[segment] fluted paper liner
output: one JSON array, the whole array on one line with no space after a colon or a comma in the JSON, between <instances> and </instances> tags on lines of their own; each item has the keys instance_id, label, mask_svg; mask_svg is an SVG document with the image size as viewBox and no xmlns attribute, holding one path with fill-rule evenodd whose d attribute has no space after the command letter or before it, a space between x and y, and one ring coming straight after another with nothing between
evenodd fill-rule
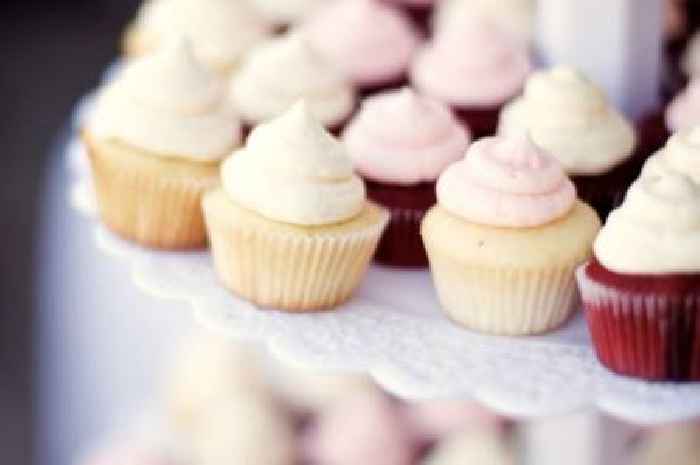
<instances>
[{"instance_id":1,"label":"fluted paper liner","mask_svg":"<svg viewBox=\"0 0 700 465\"><path fill-rule=\"evenodd\" d=\"M101 219L108 228L120 236L148 247L164 249L188 249L205 247L207 238L201 207L201 199L204 193L218 185L218 169L216 164L203 165L192 162L161 159L134 151L110 142L97 142L89 137L84 137L89 153Z\"/></svg>"},{"instance_id":2,"label":"fluted paper liner","mask_svg":"<svg viewBox=\"0 0 700 465\"><path fill-rule=\"evenodd\" d=\"M595 281L588 277L585 264L577 270L577 278L595 351L601 363L613 372L642 379L658 381L700 381L700 318L698 314L700 307L700 289L690 293L673 295L666 294L636 293L617 289Z\"/></svg>"},{"instance_id":3,"label":"fluted paper liner","mask_svg":"<svg viewBox=\"0 0 700 465\"><path fill-rule=\"evenodd\" d=\"M217 190L205 196L203 204L216 270L224 285L236 294L260 306L295 312L307 312L331 309L348 300L359 285L375 252L381 234L388 220L388 214L374 206L367 207L360 215L376 217L361 228L333 226L332 232L324 232L323 227L313 233L295 232L294 228L258 217L254 222L243 220L237 222L237 216L257 215L234 205L227 199L222 199L223 193ZM228 206L222 209L222 202L228 202Z\"/></svg>"}]
</instances>

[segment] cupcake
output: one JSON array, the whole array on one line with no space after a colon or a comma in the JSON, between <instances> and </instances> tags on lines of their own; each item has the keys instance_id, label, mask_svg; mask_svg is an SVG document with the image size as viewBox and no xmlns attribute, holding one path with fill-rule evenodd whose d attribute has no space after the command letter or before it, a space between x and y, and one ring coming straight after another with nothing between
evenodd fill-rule
<instances>
[{"instance_id":1,"label":"cupcake","mask_svg":"<svg viewBox=\"0 0 700 465\"><path fill-rule=\"evenodd\" d=\"M377 250L376 260L387 265L420 267L427 266L427 258L420 234L420 224L425 214L436 202L435 181L445 167L463 157L470 140L469 133L457 121L447 106L431 98L420 96L408 87L398 91L389 91L364 100L360 111L344 132L343 139L356 169L365 179L368 197L389 210L391 219Z\"/></svg>"},{"instance_id":2,"label":"cupcake","mask_svg":"<svg viewBox=\"0 0 700 465\"><path fill-rule=\"evenodd\" d=\"M406 72L419 44L419 36L408 18L398 9L375 0L337 0L318 10L302 27L302 33L317 52L344 73L360 90L363 95L389 88L401 86L407 82Z\"/></svg>"},{"instance_id":3,"label":"cupcake","mask_svg":"<svg viewBox=\"0 0 700 465\"><path fill-rule=\"evenodd\" d=\"M232 399L213 406L204 417L201 429L193 435L193 447L196 459L195 464L218 465L248 464L253 465L296 465L298 453L291 419L282 411L269 403L252 400L243 401Z\"/></svg>"},{"instance_id":4,"label":"cupcake","mask_svg":"<svg viewBox=\"0 0 700 465\"><path fill-rule=\"evenodd\" d=\"M225 74L230 73L237 65L241 57L254 45L264 40L272 34L273 27L267 22L243 0L149 0L144 3L135 20L128 28L123 41L124 54L128 59L152 53L163 45L183 35L188 37L192 42L197 56L214 71Z\"/></svg>"},{"instance_id":5,"label":"cupcake","mask_svg":"<svg viewBox=\"0 0 700 465\"><path fill-rule=\"evenodd\" d=\"M295 33L268 42L255 49L244 62L239 72L233 77L230 87L231 98L236 108L249 128L282 114L300 99L304 100L308 109L314 117L333 132L338 132L350 116L355 106L355 95L352 85L327 62L310 47L306 40Z\"/></svg>"},{"instance_id":6,"label":"cupcake","mask_svg":"<svg viewBox=\"0 0 700 465\"><path fill-rule=\"evenodd\" d=\"M688 177L671 170L661 172L647 172L632 185L621 207L612 212L595 242L593 260L578 270L577 277L595 350L601 363L613 372L642 379L660 381L700 381L700 280L700 187Z\"/></svg>"},{"instance_id":7,"label":"cupcake","mask_svg":"<svg viewBox=\"0 0 700 465\"><path fill-rule=\"evenodd\" d=\"M153 55L136 61L102 91L98 98L95 110L83 132L91 163L101 219L109 229L125 238L149 247L171 249L202 248L206 243L206 233L200 206L203 193L218 185L219 162L240 143L240 123L225 96L223 83L195 59L187 42L179 41Z\"/></svg>"},{"instance_id":8,"label":"cupcake","mask_svg":"<svg viewBox=\"0 0 700 465\"><path fill-rule=\"evenodd\" d=\"M256 127L249 137L246 147L235 153L224 162L221 171L223 187L206 195L203 204L215 265L223 284L232 291L258 305L296 312L330 309L348 300L360 282L374 253L389 216L385 210L367 201L362 180L354 174L351 162L342 144L326 131L313 116L310 107L301 101L282 116Z\"/></svg>"},{"instance_id":9,"label":"cupcake","mask_svg":"<svg viewBox=\"0 0 700 465\"><path fill-rule=\"evenodd\" d=\"M347 398L322 412L307 439L307 457L311 463L334 465L412 465L415 451L410 431L403 421L396 405L379 391L373 391Z\"/></svg>"},{"instance_id":10,"label":"cupcake","mask_svg":"<svg viewBox=\"0 0 700 465\"><path fill-rule=\"evenodd\" d=\"M279 27L285 27L296 24L301 22L318 8L330 0L250 0L253 7L269 22Z\"/></svg>"},{"instance_id":11,"label":"cupcake","mask_svg":"<svg viewBox=\"0 0 700 465\"><path fill-rule=\"evenodd\" d=\"M460 27L467 21L476 18L494 23L510 34L517 40L530 43L533 39L536 8L535 0L444 0L438 4L433 23L433 28L437 31L447 28Z\"/></svg>"},{"instance_id":12,"label":"cupcake","mask_svg":"<svg viewBox=\"0 0 700 465\"><path fill-rule=\"evenodd\" d=\"M530 55L527 46L515 40L502 30L485 21L471 20L462 27L447 28L440 30L430 43L420 51L412 65L410 75L413 86L422 93L438 99L450 105L455 111L458 117L467 124L475 138L494 135L498 122L498 115L502 105L519 93L531 69Z\"/></svg>"},{"instance_id":13,"label":"cupcake","mask_svg":"<svg viewBox=\"0 0 700 465\"><path fill-rule=\"evenodd\" d=\"M502 135L528 134L534 143L558 158L576 186L580 198L593 206L603 219L622 199L627 188L639 173L644 160L633 156L636 142L634 127L607 100L603 92L579 72L569 67L558 67L548 70L534 73L528 81L523 95L512 102L502 110L498 131Z\"/></svg>"},{"instance_id":14,"label":"cupcake","mask_svg":"<svg viewBox=\"0 0 700 465\"><path fill-rule=\"evenodd\" d=\"M516 462L513 448L503 439L499 433L492 431L467 430L443 439L436 448L423 463L423 465L463 465L467 464L490 465L514 465Z\"/></svg>"},{"instance_id":15,"label":"cupcake","mask_svg":"<svg viewBox=\"0 0 700 465\"><path fill-rule=\"evenodd\" d=\"M588 205L576 199L576 190L556 160L524 137L496 137L482 139L471 146L464 159L452 165L440 176L437 186L438 205L429 211L423 222L422 233L439 298L445 311L452 320L470 329L496 335L527 335L541 333L557 328L569 317L577 300L574 270L590 257L592 243L600 225L598 217Z\"/></svg>"}]
</instances>

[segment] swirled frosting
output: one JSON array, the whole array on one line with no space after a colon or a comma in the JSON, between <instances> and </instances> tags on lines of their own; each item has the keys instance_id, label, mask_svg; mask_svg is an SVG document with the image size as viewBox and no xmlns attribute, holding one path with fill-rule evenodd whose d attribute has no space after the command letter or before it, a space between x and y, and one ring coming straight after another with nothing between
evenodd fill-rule
<instances>
[{"instance_id":1,"label":"swirled frosting","mask_svg":"<svg viewBox=\"0 0 700 465\"><path fill-rule=\"evenodd\" d=\"M212 161L221 159L240 143L240 125L236 114L226 99L223 82L195 59L188 41L180 40L151 56L137 60L102 91L89 124L90 130L97 136L104 139L112 139L149 152L157 156L186 158L195 161Z\"/></svg>"},{"instance_id":2,"label":"swirled frosting","mask_svg":"<svg viewBox=\"0 0 700 465\"><path fill-rule=\"evenodd\" d=\"M302 20L323 4L326 0L252 0L252 6L269 21L276 24L291 24L296 23Z\"/></svg>"},{"instance_id":3,"label":"swirled frosting","mask_svg":"<svg viewBox=\"0 0 700 465\"><path fill-rule=\"evenodd\" d=\"M537 147L525 137L493 137L481 139L471 146L464 159L448 167L440 177L437 186L438 203L446 210L473 223L503 227L534 227L548 223L566 215L574 205L576 198L575 188L555 159Z\"/></svg>"},{"instance_id":4,"label":"swirled frosting","mask_svg":"<svg viewBox=\"0 0 700 465\"><path fill-rule=\"evenodd\" d=\"M272 32L271 26L244 1L224 0L156 0L153 6L144 10L137 20L138 27L154 38L156 47L169 42L183 35L191 39L198 57L215 70L227 71L236 64L242 55L254 45L267 38Z\"/></svg>"},{"instance_id":5,"label":"swirled frosting","mask_svg":"<svg viewBox=\"0 0 700 465\"><path fill-rule=\"evenodd\" d=\"M367 178L383 182L409 185L436 179L446 166L463 157L469 142L469 137L463 125L458 124L448 107L432 98L420 96L408 87L398 91L392 91L371 97L364 101L361 111L344 132L343 138L357 170Z\"/></svg>"},{"instance_id":6,"label":"swirled frosting","mask_svg":"<svg viewBox=\"0 0 700 465\"><path fill-rule=\"evenodd\" d=\"M419 43L419 37L409 20L401 11L375 0L337 0L318 10L303 26L303 33L315 50L359 85L376 85L391 81L401 76L407 69Z\"/></svg>"},{"instance_id":7,"label":"swirled frosting","mask_svg":"<svg viewBox=\"0 0 700 465\"><path fill-rule=\"evenodd\" d=\"M321 225L342 222L356 216L365 204L365 192L363 182L354 174L351 161L341 143L328 133L314 117L305 103L299 102L283 115L269 122L257 126L248 138L246 147L236 152L223 163L222 170L223 187L231 199L243 206L273 220L287 223L305 225Z\"/></svg>"},{"instance_id":8,"label":"swirled frosting","mask_svg":"<svg viewBox=\"0 0 700 465\"><path fill-rule=\"evenodd\" d=\"M489 23L482 21L470 21L460 28L446 28L437 34L431 43L418 53L411 67L411 81L418 90L455 106L464 107L488 107L500 105L510 99L520 91L532 68L529 52L525 45L513 40L511 36Z\"/></svg>"},{"instance_id":9,"label":"swirled frosting","mask_svg":"<svg viewBox=\"0 0 700 465\"><path fill-rule=\"evenodd\" d=\"M647 173L635 182L629 190L622 206L612 212L594 244L594 253L599 262L607 268L618 273L649 274L674 273L700 273L700 187L684 175L674 172L667 172L661 175Z\"/></svg>"},{"instance_id":10,"label":"swirled frosting","mask_svg":"<svg viewBox=\"0 0 700 465\"><path fill-rule=\"evenodd\" d=\"M700 125L700 76L691 81L685 90L676 96L672 101L668 107L665 115L667 128L672 132L690 128Z\"/></svg>"},{"instance_id":11,"label":"swirled frosting","mask_svg":"<svg viewBox=\"0 0 700 465\"><path fill-rule=\"evenodd\" d=\"M511 103L502 111L498 132L505 135L528 133L534 142L558 158L568 173L576 175L594 175L604 173L631 156L635 143L634 127L615 109L608 102L602 91L580 73L569 67L557 67L550 70L534 73L527 83L524 95Z\"/></svg>"},{"instance_id":12,"label":"swirled frosting","mask_svg":"<svg viewBox=\"0 0 700 465\"><path fill-rule=\"evenodd\" d=\"M338 124L348 117L355 104L355 95L352 86L326 61L311 49L306 40L296 34L272 40L254 50L234 77L231 84L231 98L245 120L251 123L258 123L282 114L300 99L304 99L312 114L326 126Z\"/></svg>"},{"instance_id":13,"label":"swirled frosting","mask_svg":"<svg viewBox=\"0 0 700 465\"><path fill-rule=\"evenodd\" d=\"M690 129L680 131L670 138L665 147L647 160L643 170L643 175L654 176L662 176L670 172L680 173L689 177L695 182L700 184L700 128Z\"/></svg>"},{"instance_id":14,"label":"swirled frosting","mask_svg":"<svg viewBox=\"0 0 700 465\"><path fill-rule=\"evenodd\" d=\"M435 30L440 30L453 27L458 28L463 27L465 23L475 18L484 21L489 21L499 26L519 40L529 41L532 39L535 19L535 2L531 0L444 0L438 3L433 25Z\"/></svg>"}]
</instances>

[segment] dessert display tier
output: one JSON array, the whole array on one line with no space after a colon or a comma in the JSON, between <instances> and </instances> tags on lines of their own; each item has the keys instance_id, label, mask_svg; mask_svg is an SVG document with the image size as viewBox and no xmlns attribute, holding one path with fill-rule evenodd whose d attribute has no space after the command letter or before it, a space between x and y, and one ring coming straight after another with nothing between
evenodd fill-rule
<instances>
[{"instance_id":1,"label":"dessert display tier","mask_svg":"<svg viewBox=\"0 0 700 465\"><path fill-rule=\"evenodd\" d=\"M634 423L653 424L700 417L700 384L647 383L613 375L599 365L593 352L584 319L580 313L559 330L544 336L521 338L493 337L464 330L448 321L441 311L428 271L404 271L373 266L356 296L336 311L318 314L290 314L268 309L259 309L227 291L218 283L209 252L167 252L146 250L124 241L95 224L96 245L108 255L118 258L129 268L136 286L155 297L190 302L200 324L234 338L256 340L266 344L272 353L287 361L313 370L367 372L392 393L411 399L448 398L475 399L500 412L515 417L534 418L595 408ZM67 147L67 159L75 180L71 193L71 205L87 214L94 215L94 202L81 144L74 139Z\"/></svg>"}]
</instances>

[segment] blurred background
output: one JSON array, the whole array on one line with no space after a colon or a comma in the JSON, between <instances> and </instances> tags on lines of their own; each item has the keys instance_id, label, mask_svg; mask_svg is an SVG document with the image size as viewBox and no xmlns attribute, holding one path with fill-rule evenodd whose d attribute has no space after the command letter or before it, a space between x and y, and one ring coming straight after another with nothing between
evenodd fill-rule
<instances>
[{"instance_id":1,"label":"blurred background","mask_svg":"<svg viewBox=\"0 0 700 465\"><path fill-rule=\"evenodd\" d=\"M149 425L149 407L161 401L181 414L180 404L171 398L207 397L195 388L183 394L160 391L160 385L177 390L181 380L194 378L187 361L220 358L229 363L248 348L202 347L197 335L188 334L189 321L186 309L154 303L128 285L128 275L115 263L100 263L82 275L95 256L91 234L66 206L64 179L57 175L61 160L57 150L65 137L72 109L80 97L98 84L102 71L118 54L120 34L139 6L139 0L5 0L0 17L0 48L3 60L0 70L0 91L5 109L0 128L4 165L0 194L1 210L6 212L0 258L0 439L1 463L69 465L88 449L119 429L138 429L133 420L144 416L143 424ZM311 377L307 386L329 385L314 393L315 399L346 390L361 393L374 412L391 412L367 424L355 425L358 431L391 425L398 414L402 425L410 421L419 429L427 424L459 429L471 426L443 414L456 408L437 405L414 409L375 393L366 380L350 378L321 381ZM239 378L219 380L225 388L239 393L241 379L247 380L263 365L267 384L277 386L268 400L278 405L294 434L306 435L305 423L310 415L319 415L322 409L304 393L287 389L291 371L262 362L247 366ZM470 409L470 421L511 441L515 426L489 413ZM432 429L422 430L410 453L419 455L424 444L435 445ZM165 356L189 350L179 363L157 370ZM690 0L688 7L691 29L697 22L700 1ZM103 302L98 297L119 288L120 305ZM158 332L170 343L148 345L148 335ZM152 308L152 314L137 317L124 308ZM319 439L316 454L323 454L323 443L337 439L333 435ZM49 235L60 238L49 249L41 239ZM173 324L164 331L158 319L167 315ZM325 418L332 428L342 410ZM136 360L132 340L143 341ZM693 445L698 437L685 435L681 440ZM221 429L235 431L240 425L225 423ZM218 444L202 446L216 455ZM387 433L388 443L404 440ZM680 47L678 41L668 44L671 51ZM129 339L110 339L110 335L126 335ZM153 391L153 398L144 398L143 393ZM224 435L220 442L232 440Z\"/></svg>"}]
</instances>

